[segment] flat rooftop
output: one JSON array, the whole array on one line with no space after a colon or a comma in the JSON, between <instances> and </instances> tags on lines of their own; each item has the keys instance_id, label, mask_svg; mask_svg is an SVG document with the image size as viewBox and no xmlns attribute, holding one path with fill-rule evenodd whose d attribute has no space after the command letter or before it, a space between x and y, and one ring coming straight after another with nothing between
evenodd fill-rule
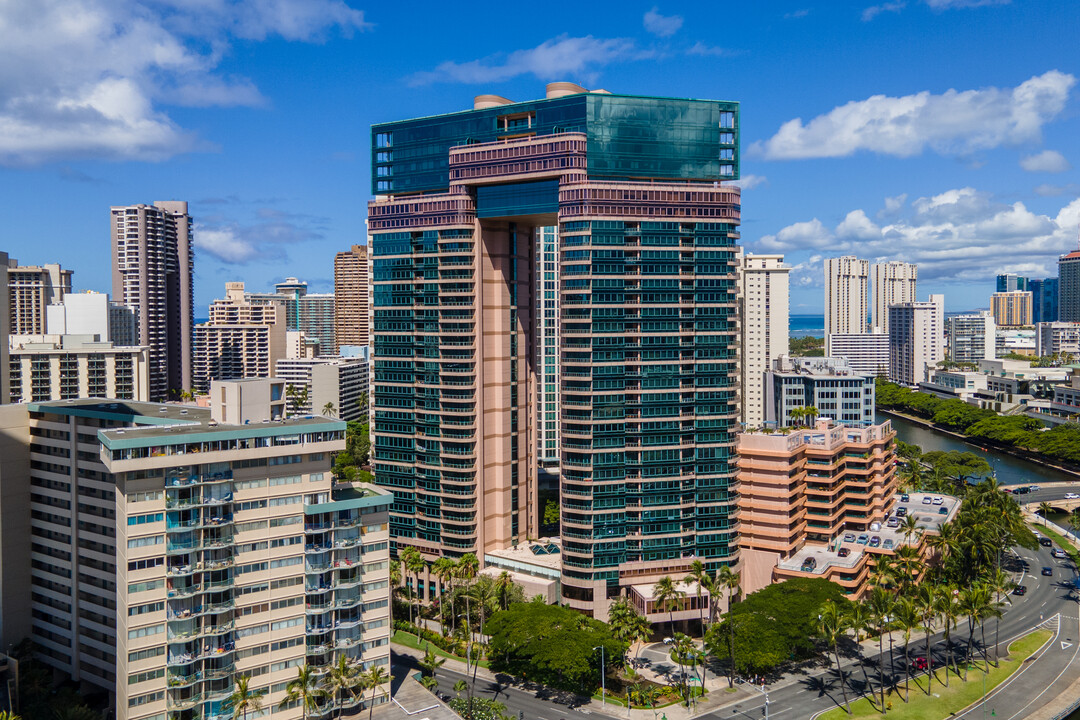
<instances>
[{"instance_id":1,"label":"flat rooftop","mask_svg":"<svg viewBox=\"0 0 1080 720\"><path fill-rule=\"evenodd\" d=\"M561 570L561 548L559 538L542 538L533 542L520 543L516 546L498 550L488 551L485 555L524 564L544 567L550 569Z\"/></svg>"},{"instance_id":2,"label":"flat rooftop","mask_svg":"<svg viewBox=\"0 0 1080 720\"><path fill-rule=\"evenodd\" d=\"M787 570L801 570L803 562L812 557L817 563L814 574L824 573L829 567L854 568L866 553L887 555L907 543L900 528L888 528L888 520L898 517L899 508L906 508L908 515L914 517L925 532L938 533L940 526L955 517L960 505L960 499L952 496L933 493L910 493L908 501L901 501L902 494L896 494L897 502L889 516L881 521L879 530L855 531L845 531L830 545L806 545L792 556L778 563L778 567ZM870 548L868 543L876 537L880 539L880 545L876 548ZM837 551L841 548L847 548L850 553L847 557L840 557ZM941 498L941 504L934 505L934 498Z\"/></svg>"}]
</instances>

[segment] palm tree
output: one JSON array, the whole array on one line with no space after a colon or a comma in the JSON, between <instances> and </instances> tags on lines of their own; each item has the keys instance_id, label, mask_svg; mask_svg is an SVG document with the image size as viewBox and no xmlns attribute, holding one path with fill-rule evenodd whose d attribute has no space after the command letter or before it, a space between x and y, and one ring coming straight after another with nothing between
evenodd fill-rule
<instances>
[{"instance_id":1,"label":"palm tree","mask_svg":"<svg viewBox=\"0 0 1080 720\"><path fill-rule=\"evenodd\" d=\"M286 685L286 695L279 705L282 709L299 700L302 711L302 719L306 720L308 713L317 709L318 700L326 696L326 692L319 687L319 678L308 664L298 667L297 677Z\"/></svg>"},{"instance_id":2,"label":"palm tree","mask_svg":"<svg viewBox=\"0 0 1080 720\"><path fill-rule=\"evenodd\" d=\"M231 708L234 720L242 717L246 720L249 712L259 713L262 709L262 693L249 689L250 675L241 675L235 679L235 689L226 702L226 707Z\"/></svg>"},{"instance_id":3,"label":"palm tree","mask_svg":"<svg viewBox=\"0 0 1080 720\"><path fill-rule=\"evenodd\" d=\"M729 676L729 688L733 687L734 683L735 663L735 617L731 614L732 602L733 598L738 598L740 591L740 575L725 564L720 567L716 574L716 583L717 589L724 588L727 592L727 602L729 622L729 653L730 657Z\"/></svg>"},{"instance_id":4,"label":"palm tree","mask_svg":"<svg viewBox=\"0 0 1080 720\"><path fill-rule=\"evenodd\" d=\"M685 596L684 592L678 589L676 585L670 576L665 576L656 583L653 588L653 594L657 607L661 612L665 610L669 611L669 618L672 628L674 630L673 610L679 607L681 598Z\"/></svg>"},{"instance_id":5,"label":"palm tree","mask_svg":"<svg viewBox=\"0 0 1080 720\"><path fill-rule=\"evenodd\" d=\"M495 580L495 589L499 602L499 606L504 610L508 609L511 596L511 592L515 584L508 571L503 570Z\"/></svg>"},{"instance_id":6,"label":"palm tree","mask_svg":"<svg viewBox=\"0 0 1080 720\"><path fill-rule=\"evenodd\" d=\"M1043 519L1043 523L1045 527L1046 525L1047 517L1049 513L1053 511L1053 509L1050 503L1044 501L1039 504L1039 512Z\"/></svg>"},{"instance_id":7,"label":"palm tree","mask_svg":"<svg viewBox=\"0 0 1080 720\"><path fill-rule=\"evenodd\" d=\"M909 545L904 545L896 550L896 566L899 571L900 581L899 594L906 594L911 584L919 575L923 564L923 560L919 551L916 547Z\"/></svg>"},{"instance_id":8,"label":"palm tree","mask_svg":"<svg viewBox=\"0 0 1080 720\"><path fill-rule=\"evenodd\" d=\"M999 664L998 652L1000 633L1000 620L1002 613L1000 609L1008 599L1008 594L1015 585L1009 574L998 568L989 580L994 596L995 620L995 636L994 653L995 655L994 666L998 668Z\"/></svg>"},{"instance_id":9,"label":"palm tree","mask_svg":"<svg viewBox=\"0 0 1080 720\"><path fill-rule=\"evenodd\" d=\"M426 564L418 549L412 546L405 546L399 553L399 559L405 573L411 573L415 575L416 579L415 585L419 586L419 573L426 569ZM413 584L407 583L407 587L409 596L409 620L411 625L413 622L413 608L414 604L413 595L414 595Z\"/></svg>"},{"instance_id":10,"label":"palm tree","mask_svg":"<svg viewBox=\"0 0 1080 720\"><path fill-rule=\"evenodd\" d=\"M433 693L435 692L438 686L438 682L436 678L432 676L421 676L420 682L426 689Z\"/></svg>"},{"instance_id":11,"label":"palm tree","mask_svg":"<svg viewBox=\"0 0 1080 720\"><path fill-rule=\"evenodd\" d=\"M882 586L876 586L872 588L868 603L871 617L877 629L879 638L879 680L881 687L881 702L883 709L885 705L885 689L886 685L884 675L884 650L883 645L885 633L890 631L890 616L892 612L894 600L891 594Z\"/></svg>"},{"instance_id":12,"label":"palm tree","mask_svg":"<svg viewBox=\"0 0 1080 720\"><path fill-rule=\"evenodd\" d=\"M356 685L357 675L357 670L345 655L340 655L336 663L331 666L328 673L323 677L323 685L326 692L338 706L338 719L342 716L346 693L352 694L353 689Z\"/></svg>"},{"instance_id":13,"label":"palm tree","mask_svg":"<svg viewBox=\"0 0 1080 720\"><path fill-rule=\"evenodd\" d=\"M832 647L836 661L840 685L843 695L845 708L848 714L852 714L846 691L846 684L838 650L839 639L844 633L846 626L846 621L837 604L831 600L827 600L819 612L819 631L826 644Z\"/></svg>"},{"instance_id":14,"label":"palm tree","mask_svg":"<svg viewBox=\"0 0 1080 720\"><path fill-rule=\"evenodd\" d=\"M445 664L446 659L435 654L429 646L425 652L424 659L418 663L422 672L433 678L436 676L436 671Z\"/></svg>"},{"instance_id":15,"label":"palm tree","mask_svg":"<svg viewBox=\"0 0 1080 720\"><path fill-rule=\"evenodd\" d=\"M483 642L485 621L487 612L495 605L497 599L496 582L489 576L485 575L478 578L476 583L470 589L469 594L471 598L476 604L480 619L480 629L481 642Z\"/></svg>"},{"instance_id":16,"label":"palm tree","mask_svg":"<svg viewBox=\"0 0 1080 720\"><path fill-rule=\"evenodd\" d=\"M1080 507L1071 513L1069 517L1069 524L1074 536L1078 536L1080 532Z\"/></svg>"},{"instance_id":17,"label":"palm tree","mask_svg":"<svg viewBox=\"0 0 1080 720\"><path fill-rule=\"evenodd\" d=\"M911 539L923 530L923 526L919 525L916 516L912 515L905 516L898 529L903 535L905 543L910 545Z\"/></svg>"},{"instance_id":18,"label":"palm tree","mask_svg":"<svg viewBox=\"0 0 1080 720\"><path fill-rule=\"evenodd\" d=\"M921 614L920 609L915 599L908 597L900 597L894 608L894 616L897 624L904 633L905 703L909 701L910 689L910 661L909 648L912 632L921 623Z\"/></svg>"},{"instance_id":19,"label":"palm tree","mask_svg":"<svg viewBox=\"0 0 1080 720\"><path fill-rule=\"evenodd\" d=\"M874 622L868 606L863 603L853 603L849 608L847 615L847 624L854 632L857 644L861 636L868 635L874 627ZM860 665L863 671L866 688L871 688L871 682L868 674L866 661L860 661ZM873 706L876 697L872 691L867 696Z\"/></svg>"},{"instance_id":20,"label":"palm tree","mask_svg":"<svg viewBox=\"0 0 1080 720\"><path fill-rule=\"evenodd\" d=\"M705 608L701 601L703 590L710 593L710 598L713 590L710 576L703 562L699 559L694 559L692 563L687 575L683 578L682 583L688 585L696 583L695 591L699 606L701 617L701 626L702 636L704 636L705 626Z\"/></svg>"},{"instance_id":21,"label":"palm tree","mask_svg":"<svg viewBox=\"0 0 1080 720\"><path fill-rule=\"evenodd\" d=\"M381 693L385 697L389 697L384 685L392 681L392 677L379 665L373 665L362 677L362 692L368 689L372 690L371 701L369 707L369 720L373 712L374 702L377 693Z\"/></svg>"},{"instance_id":22,"label":"palm tree","mask_svg":"<svg viewBox=\"0 0 1080 720\"><path fill-rule=\"evenodd\" d=\"M948 585L937 587L937 613L942 619L944 626L944 637L946 648L945 687L949 686L949 674L953 664L952 657L951 628L956 625L957 615L957 608L955 590Z\"/></svg>"},{"instance_id":23,"label":"palm tree","mask_svg":"<svg viewBox=\"0 0 1080 720\"><path fill-rule=\"evenodd\" d=\"M653 628L651 623L643 616L635 614L629 626L626 631L626 639L631 645L635 643L641 643L637 659L640 666L640 655L645 643L652 637Z\"/></svg>"},{"instance_id":24,"label":"palm tree","mask_svg":"<svg viewBox=\"0 0 1080 720\"><path fill-rule=\"evenodd\" d=\"M672 645L672 652L679 666L679 680L688 708L690 705L690 698L689 683L684 668L687 660L693 660L692 654L695 649L692 639L688 636L682 633L675 633Z\"/></svg>"},{"instance_id":25,"label":"palm tree","mask_svg":"<svg viewBox=\"0 0 1080 720\"><path fill-rule=\"evenodd\" d=\"M463 680L459 680L454 683L453 689L456 695L460 698L460 694L466 691L467 687L467 683Z\"/></svg>"},{"instance_id":26,"label":"palm tree","mask_svg":"<svg viewBox=\"0 0 1080 720\"><path fill-rule=\"evenodd\" d=\"M455 564L453 560L444 556L436 559L432 565L432 571L437 579L439 587L439 617L441 633L445 635L444 611L445 587L448 581L452 577L453 569Z\"/></svg>"},{"instance_id":27,"label":"palm tree","mask_svg":"<svg viewBox=\"0 0 1080 720\"><path fill-rule=\"evenodd\" d=\"M361 412L361 414L365 414L368 408L368 403L369 401L368 394L366 391L361 393L357 401L357 405Z\"/></svg>"},{"instance_id":28,"label":"palm tree","mask_svg":"<svg viewBox=\"0 0 1080 720\"><path fill-rule=\"evenodd\" d=\"M925 629L925 656L929 665L931 657L930 650L931 626L933 621L937 614L938 606L938 597L933 586L925 584L918 587L914 600ZM932 667L928 667L927 696L931 693L931 686L934 675Z\"/></svg>"},{"instance_id":29,"label":"palm tree","mask_svg":"<svg viewBox=\"0 0 1080 720\"><path fill-rule=\"evenodd\" d=\"M323 407L323 415L330 417L335 417L335 408L333 402L328 401Z\"/></svg>"}]
</instances>

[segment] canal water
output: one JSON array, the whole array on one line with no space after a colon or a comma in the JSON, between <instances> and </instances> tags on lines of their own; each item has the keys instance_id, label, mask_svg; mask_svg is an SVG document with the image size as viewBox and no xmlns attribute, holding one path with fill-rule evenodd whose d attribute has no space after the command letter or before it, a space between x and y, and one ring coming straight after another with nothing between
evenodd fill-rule
<instances>
[{"instance_id":1,"label":"canal water","mask_svg":"<svg viewBox=\"0 0 1080 720\"><path fill-rule=\"evenodd\" d=\"M967 443L941 432L895 416L879 415L877 421L890 420L899 440L920 446L924 452L937 450L946 451L955 450L974 453L985 457L997 474L999 482L1006 485L1019 484L1035 484L1057 481L1078 481L1077 477L1037 463Z\"/></svg>"}]
</instances>

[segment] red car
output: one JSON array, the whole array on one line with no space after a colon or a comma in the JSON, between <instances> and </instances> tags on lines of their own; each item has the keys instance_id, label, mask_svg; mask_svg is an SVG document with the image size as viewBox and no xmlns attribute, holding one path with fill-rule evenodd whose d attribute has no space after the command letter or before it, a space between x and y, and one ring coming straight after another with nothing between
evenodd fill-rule
<instances>
[{"instance_id":1,"label":"red car","mask_svg":"<svg viewBox=\"0 0 1080 720\"><path fill-rule=\"evenodd\" d=\"M929 665L927 658L922 656L919 656L914 658L911 662L911 666L912 670L919 671L924 671L928 669Z\"/></svg>"}]
</instances>

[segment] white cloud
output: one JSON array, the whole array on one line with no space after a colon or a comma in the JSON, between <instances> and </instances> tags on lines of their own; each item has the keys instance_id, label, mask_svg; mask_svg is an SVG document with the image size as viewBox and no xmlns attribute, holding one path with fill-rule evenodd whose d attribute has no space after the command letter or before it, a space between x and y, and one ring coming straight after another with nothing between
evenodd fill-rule
<instances>
[{"instance_id":1,"label":"white cloud","mask_svg":"<svg viewBox=\"0 0 1080 720\"><path fill-rule=\"evenodd\" d=\"M686 54L697 56L726 56L735 53L725 48L717 46L711 46L699 41L686 50Z\"/></svg>"},{"instance_id":2,"label":"white cloud","mask_svg":"<svg viewBox=\"0 0 1080 720\"><path fill-rule=\"evenodd\" d=\"M365 27L361 16L340 0L104 0L40 0L34 3L0 2L0 164L31 164L58 158L91 156L112 159L161 159L206 145L177 125L164 109L168 106L253 106L265 103L258 89L246 78L224 76L217 70L232 38L262 39L274 34L290 40L315 40L332 27L347 32Z\"/></svg>"},{"instance_id":3,"label":"white cloud","mask_svg":"<svg viewBox=\"0 0 1080 720\"><path fill-rule=\"evenodd\" d=\"M1011 0L924 0L929 7L935 10L941 10L963 8L971 8L975 7L1010 4Z\"/></svg>"},{"instance_id":4,"label":"white cloud","mask_svg":"<svg viewBox=\"0 0 1080 720\"><path fill-rule=\"evenodd\" d=\"M1037 172L1058 173L1070 170L1072 167L1066 158L1059 152L1052 150L1046 150L1037 154L1024 157L1020 160L1020 164L1023 169L1029 172Z\"/></svg>"},{"instance_id":5,"label":"white cloud","mask_svg":"<svg viewBox=\"0 0 1080 720\"><path fill-rule=\"evenodd\" d=\"M242 224L228 220L218 215L208 215L206 221L199 224L194 228L194 241L199 251L210 255L227 264L246 264L253 261L282 263L288 261L287 248L324 237L326 219L309 215L292 213L269 207L259 207L254 210L254 224ZM240 204L239 198L203 201L204 204Z\"/></svg>"},{"instance_id":6,"label":"white cloud","mask_svg":"<svg viewBox=\"0 0 1080 720\"><path fill-rule=\"evenodd\" d=\"M880 219L898 212L904 205L908 197L906 193L902 194L884 199L884 207L878 211L877 216Z\"/></svg>"},{"instance_id":7,"label":"white cloud","mask_svg":"<svg viewBox=\"0 0 1080 720\"><path fill-rule=\"evenodd\" d=\"M208 228L196 224L194 231L194 239L197 250L210 255L225 263L236 264L244 264L259 256L259 251L251 240L238 237L235 228Z\"/></svg>"},{"instance_id":8,"label":"white cloud","mask_svg":"<svg viewBox=\"0 0 1080 720\"><path fill-rule=\"evenodd\" d=\"M767 177L762 175L747 174L743 176L738 180L732 181L731 184L740 188L743 190L748 190L757 187L767 185L768 181Z\"/></svg>"},{"instance_id":9,"label":"white cloud","mask_svg":"<svg viewBox=\"0 0 1080 720\"><path fill-rule=\"evenodd\" d=\"M664 16L659 13L657 7L654 7L644 14L643 21L644 28L650 33L662 37L668 37L675 34L683 25L683 17L678 15L668 16Z\"/></svg>"},{"instance_id":10,"label":"white cloud","mask_svg":"<svg viewBox=\"0 0 1080 720\"><path fill-rule=\"evenodd\" d=\"M749 150L770 159L793 159L846 157L862 150L905 158L918 155L928 148L942 154L956 154L1040 140L1042 126L1060 114L1077 79L1072 75L1052 70L1009 89L990 88L963 91L949 90L939 95L924 91L917 94L898 97L877 95L861 101L853 101L812 119L805 125L800 117L784 123L775 135L763 143L755 143Z\"/></svg>"},{"instance_id":11,"label":"white cloud","mask_svg":"<svg viewBox=\"0 0 1080 720\"><path fill-rule=\"evenodd\" d=\"M593 68L621 59L644 56L635 49L633 41L619 38L603 39L590 36L570 37L565 34L544 42L534 48L514 51L507 55L498 55L462 63L447 61L440 64L432 71L417 73L410 78L410 84L421 85L437 82L455 82L471 84L500 82L525 74L531 74L542 80L564 79L568 76L588 76L594 72Z\"/></svg>"},{"instance_id":12,"label":"white cloud","mask_svg":"<svg viewBox=\"0 0 1080 720\"><path fill-rule=\"evenodd\" d=\"M809 15L810 10L805 8L794 11L785 14L783 19L798 19L803 18Z\"/></svg>"},{"instance_id":13,"label":"white cloud","mask_svg":"<svg viewBox=\"0 0 1080 720\"><path fill-rule=\"evenodd\" d=\"M920 264L920 278L961 281L983 281L1010 268L1022 268L1033 275L1054 273L1058 255L1075 246L1080 214L1080 199L1073 199L1054 216L1033 212L1020 202L1007 204L996 201L991 195L967 187L916 199L904 217L879 227L869 220L862 209L853 210L832 230L816 219L795 223L747 245L750 251L810 252L812 260L795 267L803 267L804 284L815 284L813 257L826 253L830 256L852 253L861 257L902 260Z\"/></svg>"},{"instance_id":14,"label":"white cloud","mask_svg":"<svg viewBox=\"0 0 1080 720\"><path fill-rule=\"evenodd\" d=\"M1066 194L1071 194L1080 195L1080 184L1071 183L1066 185L1058 186L1047 184L1042 184L1034 188L1034 192L1038 195L1044 197L1049 197L1058 196Z\"/></svg>"},{"instance_id":15,"label":"white cloud","mask_svg":"<svg viewBox=\"0 0 1080 720\"><path fill-rule=\"evenodd\" d=\"M902 0L898 0L893 2L886 2L879 5L867 7L862 14L862 20L865 22L871 21L876 16L884 12L891 12L898 13L906 7L906 3Z\"/></svg>"}]
</instances>

